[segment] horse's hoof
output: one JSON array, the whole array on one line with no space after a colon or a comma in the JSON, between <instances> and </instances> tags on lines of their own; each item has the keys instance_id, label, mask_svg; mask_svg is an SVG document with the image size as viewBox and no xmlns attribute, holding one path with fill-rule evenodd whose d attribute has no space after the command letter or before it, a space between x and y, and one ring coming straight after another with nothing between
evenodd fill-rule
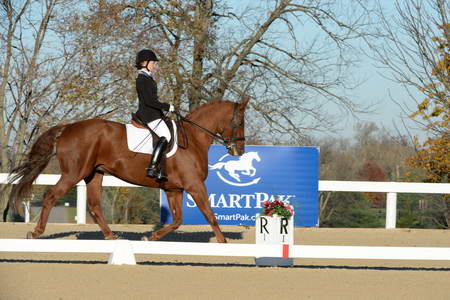
<instances>
[{"instance_id":1,"label":"horse's hoof","mask_svg":"<svg viewBox=\"0 0 450 300\"><path fill-rule=\"evenodd\" d=\"M110 236L104 238L107 240L117 240L121 238L119 236L115 234L111 234Z\"/></svg>"},{"instance_id":2,"label":"horse's hoof","mask_svg":"<svg viewBox=\"0 0 450 300\"><path fill-rule=\"evenodd\" d=\"M34 239L33 234L31 231L29 231L26 236L27 239Z\"/></svg>"}]
</instances>

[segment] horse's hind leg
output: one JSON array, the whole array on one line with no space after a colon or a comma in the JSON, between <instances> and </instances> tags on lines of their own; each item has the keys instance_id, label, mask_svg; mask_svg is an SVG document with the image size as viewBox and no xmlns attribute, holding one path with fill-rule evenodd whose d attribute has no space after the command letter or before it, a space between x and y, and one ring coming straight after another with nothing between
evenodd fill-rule
<instances>
[{"instance_id":1,"label":"horse's hind leg","mask_svg":"<svg viewBox=\"0 0 450 300\"><path fill-rule=\"evenodd\" d=\"M91 215L94 220L99 226L105 238L109 240L113 239L117 239L117 236L113 234L111 230L105 220L102 214L101 201L102 183L103 177L103 173L95 171L89 176L84 179L87 185L87 191L88 209Z\"/></svg>"},{"instance_id":2,"label":"horse's hind leg","mask_svg":"<svg viewBox=\"0 0 450 300\"><path fill-rule=\"evenodd\" d=\"M58 199L68 192L78 181L78 179L69 178L63 174L57 184L47 191L44 197L43 204L41 211L39 220L33 232L28 232L27 238L38 238L45 230L49 215L51 210L56 203Z\"/></svg>"},{"instance_id":3,"label":"horse's hind leg","mask_svg":"<svg viewBox=\"0 0 450 300\"><path fill-rule=\"evenodd\" d=\"M205 185L202 182L196 185L192 185L197 189L187 190L187 191L193 198L197 206L200 210L212 228L217 240L217 242L222 243L226 243L226 240L218 224L217 220L208 200L208 197Z\"/></svg>"},{"instance_id":4,"label":"horse's hind leg","mask_svg":"<svg viewBox=\"0 0 450 300\"><path fill-rule=\"evenodd\" d=\"M173 219L173 223L153 233L150 238L144 237L141 239L146 240L158 240L169 233L177 229L181 225L182 219L182 191L166 191L166 194Z\"/></svg>"}]
</instances>

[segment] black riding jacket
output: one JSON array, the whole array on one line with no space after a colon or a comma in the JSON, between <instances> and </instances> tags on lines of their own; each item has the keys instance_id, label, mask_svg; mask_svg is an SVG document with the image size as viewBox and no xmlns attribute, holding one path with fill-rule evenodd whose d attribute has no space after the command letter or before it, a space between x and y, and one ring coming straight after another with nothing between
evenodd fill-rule
<instances>
[{"instance_id":1,"label":"black riding jacket","mask_svg":"<svg viewBox=\"0 0 450 300\"><path fill-rule=\"evenodd\" d=\"M139 105L136 114L140 119L146 123L148 123L157 119L163 118L163 111L168 111L171 106L167 103L163 103L158 100L157 89L157 85L154 79L150 75L140 71L136 79L136 88L139 100Z\"/></svg>"}]
</instances>

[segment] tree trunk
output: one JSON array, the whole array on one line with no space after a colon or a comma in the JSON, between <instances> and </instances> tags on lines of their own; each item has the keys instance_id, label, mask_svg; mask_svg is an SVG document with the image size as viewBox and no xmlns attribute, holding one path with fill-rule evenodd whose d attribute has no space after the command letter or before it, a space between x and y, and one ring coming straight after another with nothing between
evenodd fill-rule
<instances>
[{"instance_id":1,"label":"tree trunk","mask_svg":"<svg viewBox=\"0 0 450 300\"><path fill-rule=\"evenodd\" d=\"M130 200L126 200L125 202L125 206L124 219L125 223L123 224L129 224L128 215L129 217L129 204Z\"/></svg>"},{"instance_id":2,"label":"tree trunk","mask_svg":"<svg viewBox=\"0 0 450 300\"><path fill-rule=\"evenodd\" d=\"M236 59L232 66L224 73L220 79L218 86L215 91L215 98L219 100L219 99L223 99L225 92L228 88L229 83L235 76L240 67L243 63L244 59L248 57L254 46L258 43L274 21L284 14L285 10L288 5L290 1L286 0L282 0L274 10L270 14L266 21L259 28L256 32L245 44L242 49L237 55Z\"/></svg>"},{"instance_id":3,"label":"tree trunk","mask_svg":"<svg viewBox=\"0 0 450 300\"><path fill-rule=\"evenodd\" d=\"M119 190L118 188L114 188L114 191L112 199L113 199L111 203L111 223L114 224L116 223L115 218L115 212L117 199L119 198Z\"/></svg>"},{"instance_id":4,"label":"tree trunk","mask_svg":"<svg viewBox=\"0 0 450 300\"><path fill-rule=\"evenodd\" d=\"M6 45L4 61L1 71L2 80L0 84L0 173L8 173L10 170L10 161L8 147L9 136L6 124L5 116L6 114L6 88L8 83L11 66L11 62L13 54L12 50L14 33L19 22L32 0L27 0L20 9L16 15L14 15L14 10L12 5L12 1L3 1L3 8L7 16L7 23ZM6 207L9 196L10 186L0 187L0 208L2 213Z\"/></svg>"},{"instance_id":5,"label":"tree trunk","mask_svg":"<svg viewBox=\"0 0 450 300\"><path fill-rule=\"evenodd\" d=\"M201 103L201 91L204 83L203 76L203 59L205 55L207 45L208 33L210 29L213 5L212 0L198 0L195 12L194 23L194 31L193 38L194 36L193 56L191 82L191 86L188 97L189 97L189 110L192 111L199 107Z\"/></svg>"}]
</instances>

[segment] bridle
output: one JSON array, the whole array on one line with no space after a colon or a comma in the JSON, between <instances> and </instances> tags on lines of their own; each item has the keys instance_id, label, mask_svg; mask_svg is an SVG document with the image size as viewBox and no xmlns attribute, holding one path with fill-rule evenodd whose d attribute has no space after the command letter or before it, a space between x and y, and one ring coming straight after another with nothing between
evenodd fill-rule
<instances>
[{"instance_id":1,"label":"bridle","mask_svg":"<svg viewBox=\"0 0 450 300\"><path fill-rule=\"evenodd\" d=\"M224 137L219 134L215 133L204 127L184 117L179 113L177 111L175 112L181 122L186 122L202 130L214 139L221 143L228 150L235 150L237 146L236 147L236 142L241 141L245 141L245 137L236 137L236 130L243 125L237 123L236 117L237 115L237 109L238 103L233 103L233 114L230 123L232 130L231 136L229 139L225 139ZM178 145L185 150L188 146L188 141L185 133L184 133L186 141L186 146Z\"/></svg>"}]
</instances>

